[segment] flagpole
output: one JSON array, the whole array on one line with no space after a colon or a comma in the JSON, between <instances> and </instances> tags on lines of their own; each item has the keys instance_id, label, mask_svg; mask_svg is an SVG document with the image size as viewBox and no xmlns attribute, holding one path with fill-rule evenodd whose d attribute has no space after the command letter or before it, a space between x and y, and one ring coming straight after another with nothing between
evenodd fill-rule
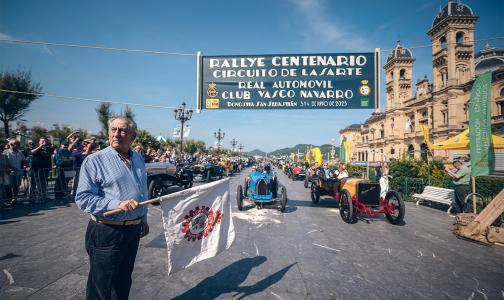
<instances>
[{"instance_id":1,"label":"flagpole","mask_svg":"<svg viewBox=\"0 0 504 300\"><path fill-rule=\"evenodd\" d=\"M473 209L473 213L475 214L477 213L476 204L477 204L476 197L476 189L475 180L475 176L471 176L472 184L472 191L473 195L472 197Z\"/></svg>"},{"instance_id":2,"label":"flagpole","mask_svg":"<svg viewBox=\"0 0 504 300\"><path fill-rule=\"evenodd\" d=\"M106 212L102 214L105 218L106 217L126 212L119 208L117 208ZM159 202L161 201L161 197L156 197L158 198L155 198L141 202L139 202L139 206L143 206Z\"/></svg>"}]
</instances>

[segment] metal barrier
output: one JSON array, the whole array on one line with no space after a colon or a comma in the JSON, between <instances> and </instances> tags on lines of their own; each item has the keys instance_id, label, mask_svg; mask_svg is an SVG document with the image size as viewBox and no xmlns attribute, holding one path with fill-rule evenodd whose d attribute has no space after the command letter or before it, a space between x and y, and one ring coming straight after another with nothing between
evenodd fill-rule
<instances>
[{"instance_id":1,"label":"metal barrier","mask_svg":"<svg viewBox=\"0 0 504 300\"><path fill-rule=\"evenodd\" d=\"M44 169L32 170L22 175L17 176L4 174L0 192L0 203L7 204L11 203L14 198L16 202L42 202L45 200L60 199L70 197L74 197L77 188L79 169L75 168L53 168L49 169Z\"/></svg>"},{"instance_id":2,"label":"metal barrier","mask_svg":"<svg viewBox=\"0 0 504 300\"><path fill-rule=\"evenodd\" d=\"M411 196L416 193L421 194L426 186L429 185L446 188L450 188L452 186L451 182L440 182L436 183L432 182L430 183L421 178L399 177L395 177L390 180L390 189L394 190L400 193L401 197L406 201L412 200Z\"/></svg>"}]
</instances>

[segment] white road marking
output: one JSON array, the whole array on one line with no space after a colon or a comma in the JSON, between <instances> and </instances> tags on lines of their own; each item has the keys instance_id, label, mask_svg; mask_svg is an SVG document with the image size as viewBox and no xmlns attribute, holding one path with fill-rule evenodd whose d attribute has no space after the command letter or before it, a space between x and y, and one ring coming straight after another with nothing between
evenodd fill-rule
<instances>
[{"instance_id":1,"label":"white road marking","mask_svg":"<svg viewBox=\"0 0 504 300\"><path fill-rule=\"evenodd\" d=\"M341 250L332 248L322 245L316 244L317 243L312 243L313 245L327 249L338 252L342 251Z\"/></svg>"},{"instance_id":2,"label":"white road marking","mask_svg":"<svg viewBox=\"0 0 504 300\"><path fill-rule=\"evenodd\" d=\"M389 255L391 255L391 249L389 247L388 250Z\"/></svg>"},{"instance_id":3,"label":"white road marking","mask_svg":"<svg viewBox=\"0 0 504 300\"><path fill-rule=\"evenodd\" d=\"M436 256L433 252L432 254L433 258L436 258Z\"/></svg>"},{"instance_id":4,"label":"white road marking","mask_svg":"<svg viewBox=\"0 0 504 300\"><path fill-rule=\"evenodd\" d=\"M5 269L3 269L3 271L7 277L9 281L10 286L11 285L14 284L14 280L12 275Z\"/></svg>"},{"instance_id":5,"label":"white road marking","mask_svg":"<svg viewBox=\"0 0 504 300\"><path fill-rule=\"evenodd\" d=\"M319 231L318 229L313 229L315 230L312 230L306 233L306 235L307 235L314 232Z\"/></svg>"},{"instance_id":6,"label":"white road marking","mask_svg":"<svg viewBox=\"0 0 504 300\"><path fill-rule=\"evenodd\" d=\"M420 250L417 250L417 251L420 255L416 257L418 258L424 255L423 254Z\"/></svg>"},{"instance_id":7,"label":"white road marking","mask_svg":"<svg viewBox=\"0 0 504 300\"><path fill-rule=\"evenodd\" d=\"M475 294L473 293L475 292L472 292L470 298L469 296L468 300L472 300L473 299Z\"/></svg>"},{"instance_id":8,"label":"white road marking","mask_svg":"<svg viewBox=\"0 0 504 300\"><path fill-rule=\"evenodd\" d=\"M254 245L256 250L256 256L259 256L260 254L257 246L255 242L254 241Z\"/></svg>"},{"instance_id":9,"label":"white road marking","mask_svg":"<svg viewBox=\"0 0 504 300\"><path fill-rule=\"evenodd\" d=\"M284 300L285 300L285 299L275 293L271 291L270 293L279 299Z\"/></svg>"},{"instance_id":10,"label":"white road marking","mask_svg":"<svg viewBox=\"0 0 504 300\"><path fill-rule=\"evenodd\" d=\"M487 300L487 298L486 293L485 293L477 287L479 287L479 281L475 278L473 276L473 278L476 282L477 283L476 287L476 291L482 295L483 295L484 299Z\"/></svg>"},{"instance_id":11,"label":"white road marking","mask_svg":"<svg viewBox=\"0 0 504 300\"><path fill-rule=\"evenodd\" d=\"M257 229L261 228L264 224L265 223L263 223L259 224L256 228Z\"/></svg>"}]
</instances>

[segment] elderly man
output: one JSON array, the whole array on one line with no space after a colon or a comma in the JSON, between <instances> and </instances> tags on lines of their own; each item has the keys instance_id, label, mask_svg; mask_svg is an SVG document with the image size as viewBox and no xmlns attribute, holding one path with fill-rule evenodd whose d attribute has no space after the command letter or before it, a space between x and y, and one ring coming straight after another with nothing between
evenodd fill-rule
<instances>
[{"instance_id":1,"label":"elderly man","mask_svg":"<svg viewBox=\"0 0 504 300\"><path fill-rule=\"evenodd\" d=\"M79 183L75 200L80 209L89 214L91 219L88 224L85 242L90 261L90 268L87 285L87 299L127 299L132 282L131 278L140 238L148 234L149 228L147 221L147 206L139 206L140 202L147 200L147 179L144 162L141 156L130 148L136 136L136 124L124 116L110 119L109 124L109 140L110 146L96 153L89 155L84 161L81 167ZM121 209L123 213L108 217L103 217L103 212L117 208Z\"/></svg>"},{"instance_id":2,"label":"elderly man","mask_svg":"<svg viewBox=\"0 0 504 300\"><path fill-rule=\"evenodd\" d=\"M11 204L15 204L18 195L22 177L24 172L24 166L25 158L24 154L20 150L20 142L14 139L9 141L9 149L6 149L3 153L6 158L8 162L8 166L10 170L10 182L12 189L12 197Z\"/></svg>"}]
</instances>

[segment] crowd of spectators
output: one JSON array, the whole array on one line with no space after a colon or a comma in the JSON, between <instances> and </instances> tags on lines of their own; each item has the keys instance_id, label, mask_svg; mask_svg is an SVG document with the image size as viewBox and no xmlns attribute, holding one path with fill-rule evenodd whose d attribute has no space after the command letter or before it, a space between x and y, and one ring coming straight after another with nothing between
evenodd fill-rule
<instances>
[{"instance_id":1,"label":"crowd of spectators","mask_svg":"<svg viewBox=\"0 0 504 300\"><path fill-rule=\"evenodd\" d=\"M64 198L75 191L78 175L78 170L84 159L88 155L99 150L103 147L98 144L95 138L80 140L77 132L73 132L58 146L51 143L47 137L41 137L36 143L29 139L23 146L18 139L10 139L5 143L0 143L0 207L6 207L16 204L22 197L24 201L39 203L49 199L49 195L53 194L55 198ZM56 180L52 191L47 190L50 176L55 176ZM69 186L69 181L73 178L75 183Z\"/></svg>"}]
</instances>

